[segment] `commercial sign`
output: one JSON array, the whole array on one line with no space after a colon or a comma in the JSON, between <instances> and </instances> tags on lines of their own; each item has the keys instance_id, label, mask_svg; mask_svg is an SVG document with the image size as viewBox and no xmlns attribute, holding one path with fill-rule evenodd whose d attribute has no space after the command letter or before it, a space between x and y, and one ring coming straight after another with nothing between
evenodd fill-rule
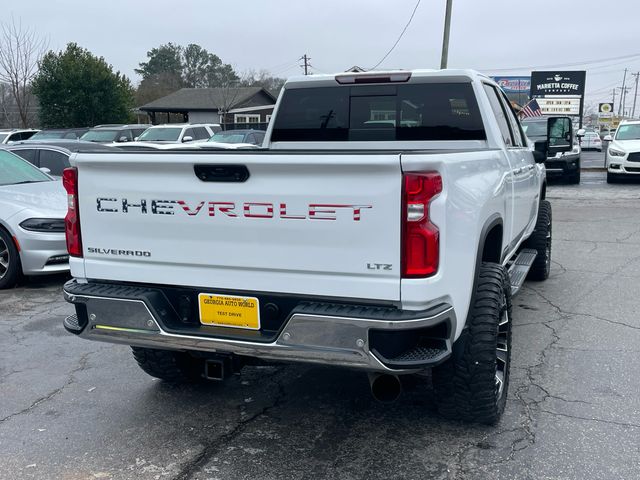
<instances>
[{"instance_id":1,"label":"commercial sign","mask_svg":"<svg viewBox=\"0 0 640 480\"><path fill-rule=\"evenodd\" d=\"M517 76L503 76L501 77L493 77L494 81L502 88L505 93L520 93L528 95L530 90L531 82L531 77Z\"/></svg>"},{"instance_id":2,"label":"commercial sign","mask_svg":"<svg viewBox=\"0 0 640 480\"><path fill-rule=\"evenodd\" d=\"M599 105L598 114L599 118L611 118L613 115L613 110L614 106L613 103L600 103Z\"/></svg>"},{"instance_id":3,"label":"commercial sign","mask_svg":"<svg viewBox=\"0 0 640 480\"><path fill-rule=\"evenodd\" d=\"M531 97L555 95L561 96L572 95L583 96L585 87L586 71L534 71L531 75Z\"/></svg>"},{"instance_id":4,"label":"commercial sign","mask_svg":"<svg viewBox=\"0 0 640 480\"><path fill-rule=\"evenodd\" d=\"M537 98L536 100L539 105L543 115L579 115L580 111L581 97L565 97L555 96L553 97Z\"/></svg>"}]
</instances>

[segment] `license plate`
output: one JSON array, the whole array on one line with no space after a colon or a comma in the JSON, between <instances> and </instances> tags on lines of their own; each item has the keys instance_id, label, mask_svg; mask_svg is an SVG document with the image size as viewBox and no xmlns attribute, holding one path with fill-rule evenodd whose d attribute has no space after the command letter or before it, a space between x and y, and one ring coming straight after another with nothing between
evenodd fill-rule
<instances>
[{"instance_id":1,"label":"license plate","mask_svg":"<svg viewBox=\"0 0 640 480\"><path fill-rule=\"evenodd\" d=\"M259 299L252 297L246 297L222 295L205 293L200 293L198 297L199 305L200 320L203 325L222 326L236 328L256 330L260 330Z\"/></svg>"}]
</instances>

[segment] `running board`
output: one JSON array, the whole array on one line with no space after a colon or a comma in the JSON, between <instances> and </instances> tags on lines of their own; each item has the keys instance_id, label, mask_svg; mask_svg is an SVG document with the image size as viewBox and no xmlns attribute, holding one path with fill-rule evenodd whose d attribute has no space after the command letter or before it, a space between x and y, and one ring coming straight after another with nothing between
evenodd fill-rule
<instances>
[{"instance_id":1,"label":"running board","mask_svg":"<svg viewBox=\"0 0 640 480\"><path fill-rule=\"evenodd\" d=\"M518 293L524 282L530 269L534 262L537 255L537 251L533 249L522 249L519 253L509 268L509 275L511 286L511 290L512 296Z\"/></svg>"}]
</instances>

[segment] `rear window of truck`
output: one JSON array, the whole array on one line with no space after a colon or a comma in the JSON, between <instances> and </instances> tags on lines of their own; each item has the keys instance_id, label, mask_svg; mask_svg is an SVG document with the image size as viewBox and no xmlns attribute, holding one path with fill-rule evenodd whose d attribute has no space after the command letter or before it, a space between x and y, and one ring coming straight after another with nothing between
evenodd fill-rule
<instances>
[{"instance_id":1,"label":"rear window of truck","mask_svg":"<svg viewBox=\"0 0 640 480\"><path fill-rule=\"evenodd\" d=\"M276 141L417 141L454 140L485 140L486 136L478 106L471 84L463 83L428 83L424 84L389 85L372 85L287 89L283 97L276 117L271 140Z\"/></svg>"}]
</instances>

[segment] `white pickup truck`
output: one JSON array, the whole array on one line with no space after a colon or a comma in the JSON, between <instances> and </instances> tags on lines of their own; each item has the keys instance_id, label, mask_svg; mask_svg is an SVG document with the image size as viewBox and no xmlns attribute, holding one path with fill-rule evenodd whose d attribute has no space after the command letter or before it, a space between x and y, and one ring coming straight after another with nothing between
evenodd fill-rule
<instances>
[{"instance_id":1,"label":"white pickup truck","mask_svg":"<svg viewBox=\"0 0 640 480\"><path fill-rule=\"evenodd\" d=\"M548 139L533 144L527 140L504 94L490 78L468 70L350 73L289 79L281 93L262 150L92 153L78 153L63 176L70 203L65 225L73 279L64 286L64 297L76 306L76 314L64 320L66 330L87 339L132 345L135 360L150 375L170 381L220 380L247 364L268 360L315 363L360 369L369 373L374 396L385 402L400 395L400 376L430 371L441 414L447 417L486 423L496 423L505 407L511 349L511 297L527 277L541 281L549 275L551 246L551 206L545 199L546 182L543 163L549 153L571 150L572 126L569 118L549 118Z\"/></svg>"}]
</instances>

